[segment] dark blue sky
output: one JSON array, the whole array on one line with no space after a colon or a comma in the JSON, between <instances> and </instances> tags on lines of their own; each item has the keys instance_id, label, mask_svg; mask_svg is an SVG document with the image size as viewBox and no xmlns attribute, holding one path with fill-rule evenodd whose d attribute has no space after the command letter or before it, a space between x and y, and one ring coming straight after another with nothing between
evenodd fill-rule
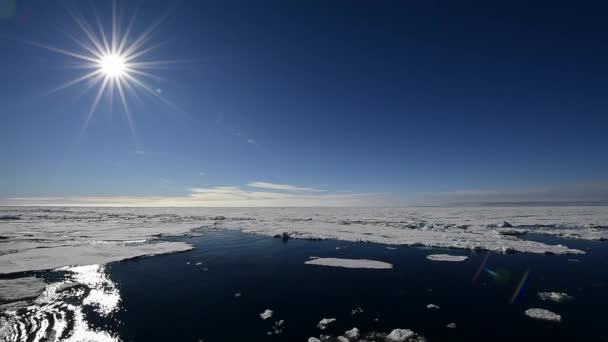
<instances>
[{"instance_id":1,"label":"dark blue sky","mask_svg":"<svg viewBox=\"0 0 608 342\"><path fill-rule=\"evenodd\" d=\"M402 198L415 193L530 188L605 181L608 164L607 112L608 46L608 8L602 2L516 1L183 1L172 6L165 1L144 1L138 13L134 30L140 33L168 12L167 18L154 33L150 45L163 41L164 45L145 56L150 60L180 60L153 72L164 79L143 78L181 111L141 94L140 100L132 96L128 99L137 129L134 138L119 101L103 97L84 133L80 133L97 88L85 93L81 84L48 95L48 91L83 74L83 70L66 68L78 60L27 43L34 42L71 50L79 49L64 32L86 39L68 11L79 11L94 25L96 16L87 2L19 1L15 13L3 13L0 23L0 65L1 143L0 198L22 197L137 196L188 196L194 188L228 186L255 192L247 183L258 181L321 189L323 196L344 193L389 193ZM136 2L116 1L123 28L136 8ZM93 2L106 29L110 28L111 1Z\"/></svg>"}]
</instances>

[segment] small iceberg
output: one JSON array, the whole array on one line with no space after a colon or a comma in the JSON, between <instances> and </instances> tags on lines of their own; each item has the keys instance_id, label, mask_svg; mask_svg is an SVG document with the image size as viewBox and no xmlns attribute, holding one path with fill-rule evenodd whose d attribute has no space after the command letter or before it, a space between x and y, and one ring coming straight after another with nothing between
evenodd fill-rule
<instances>
[{"instance_id":1,"label":"small iceberg","mask_svg":"<svg viewBox=\"0 0 608 342\"><path fill-rule=\"evenodd\" d=\"M440 309L440 307L434 304L429 304L425 307L428 309Z\"/></svg>"},{"instance_id":2,"label":"small iceberg","mask_svg":"<svg viewBox=\"0 0 608 342\"><path fill-rule=\"evenodd\" d=\"M381 269L392 269L393 265L389 263L385 262L372 260L362 259L353 259L331 258L317 258L310 260L306 261L304 264L336 267L351 268Z\"/></svg>"},{"instance_id":3,"label":"small iceberg","mask_svg":"<svg viewBox=\"0 0 608 342\"><path fill-rule=\"evenodd\" d=\"M354 339L359 338L360 334L359 329L355 327L345 332L344 336L349 339Z\"/></svg>"},{"instance_id":4,"label":"small iceberg","mask_svg":"<svg viewBox=\"0 0 608 342\"><path fill-rule=\"evenodd\" d=\"M455 329L457 327L456 324L457 323L452 322L448 324L447 323L446 327L451 329Z\"/></svg>"},{"instance_id":5,"label":"small iceberg","mask_svg":"<svg viewBox=\"0 0 608 342\"><path fill-rule=\"evenodd\" d=\"M453 262L461 262L466 260L469 258L466 256L462 256L443 254L435 254L431 255L427 255L427 259L430 260L434 261Z\"/></svg>"},{"instance_id":6,"label":"small iceberg","mask_svg":"<svg viewBox=\"0 0 608 342\"><path fill-rule=\"evenodd\" d=\"M267 309L262 313L261 312L260 317L264 320L268 319L272 317L274 313L273 310Z\"/></svg>"},{"instance_id":7,"label":"small iceberg","mask_svg":"<svg viewBox=\"0 0 608 342\"><path fill-rule=\"evenodd\" d=\"M409 329L394 329L386 336L386 340L391 341L400 342L404 341L408 341L417 335L416 334L416 333Z\"/></svg>"},{"instance_id":8,"label":"small iceberg","mask_svg":"<svg viewBox=\"0 0 608 342\"><path fill-rule=\"evenodd\" d=\"M574 299L573 297L568 295L568 294L560 292L539 292L538 295L539 298L544 301L552 301L557 303L561 303L570 301Z\"/></svg>"},{"instance_id":9,"label":"small iceberg","mask_svg":"<svg viewBox=\"0 0 608 342\"><path fill-rule=\"evenodd\" d=\"M544 309L536 308L531 308L525 311L525 315L531 318L539 320L542 320L554 322L561 322L562 319L560 315L550 311Z\"/></svg>"},{"instance_id":10,"label":"small iceberg","mask_svg":"<svg viewBox=\"0 0 608 342\"><path fill-rule=\"evenodd\" d=\"M318 328L322 330L325 330L329 324L330 324L336 321L336 319L334 318L323 318L317 325Z\"/></svg>"}]
</instances>

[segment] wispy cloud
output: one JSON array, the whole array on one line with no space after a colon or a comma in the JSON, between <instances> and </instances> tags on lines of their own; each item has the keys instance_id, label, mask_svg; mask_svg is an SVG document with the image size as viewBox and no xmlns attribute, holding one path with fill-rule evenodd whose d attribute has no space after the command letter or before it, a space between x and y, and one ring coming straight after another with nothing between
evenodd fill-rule
<instances>
[{"instance_id":1,"label":"wispy cloud","mask_svg":"<svg viewBox=\"0 0 608 342\"><path fill-rule=\"evenodd\" d=\"M254 191L246 190L236 186L226 186L222 187L202 187L190 189L188 194L181 196L87 196L65 197L18 197L0 200L0 205L65 206L99 206L136 207L140 206L157 207L323 207L332 206L336 207L363 206L378 206L385 202L385 195L378 193L310 193L300 192Z\"/></svg>"},{"instance_id":2,"label":"wispy cloud","mask_svg":"<svg viewBox=\"0 0 608 342\"><path fill-rule=\"evenodd\" d=\"M321 192L325 190L318 189L305 187L301 187L293 185L285 184L279 184L267 182L258 181L254 182L247 183L247 186L252 187L259 188L276 190L291 191L300 191L317 192Z\"/></svg>"}]
</instances>

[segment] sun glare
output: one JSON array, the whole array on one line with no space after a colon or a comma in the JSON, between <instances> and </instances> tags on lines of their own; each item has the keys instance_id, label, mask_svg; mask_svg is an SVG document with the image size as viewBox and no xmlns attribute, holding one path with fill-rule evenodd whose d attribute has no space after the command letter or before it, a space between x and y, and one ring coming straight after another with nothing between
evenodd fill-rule
<instances>
[{"instance_id":1,"label":"sun glare","mask_svg":"<svg viewBox=\"0 0 608 342\"><path fill-rule=\"evenodd\" d=\"M105 56L100 60L100 64L99 66L101 71L107 76L116 78L124 76L126 71L126 65L124 57L114 54L110 54Z\"/></svg>"}]
</instances>

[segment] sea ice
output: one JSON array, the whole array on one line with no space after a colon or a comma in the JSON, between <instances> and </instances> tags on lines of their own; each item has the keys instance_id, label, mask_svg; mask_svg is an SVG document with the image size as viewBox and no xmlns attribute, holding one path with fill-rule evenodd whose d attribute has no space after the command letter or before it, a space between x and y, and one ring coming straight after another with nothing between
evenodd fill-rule
<instances>
[{"instance_id":1,"label":"sea ice","mask_svg":"<svg viewBox=\"0 0 608 342\"><path fill-rule=\"evenodd\" d=\"M346 331L344 335L349 339L351 339L358 338L360 334L359 329L355 327L350 330Z\"/></svg>"},{"instance_id":2,"label":"sea ice","mask_svg":"<svg viewBox=\"0 0 608 342\"><path fill-rule=\"evenodd\" d=\"M41 294L44 290L47 284L45 283L43 279L32 277L24 277L26 278L10 279L0 279L0 303L5 302L10 302L34 298Z\"/></svg>"},{"instance_id":3,"label":"sea ice","mask_svg":"<svg viewBox=\"0 0 608 342\"><path fill-rule=\"evenodd\" d=\"M325 330L329 324L330 324L336 321L336 319L334 318L323 318L317 325L318 328L322 330Z\"/></svg>"},{"instance_id":4,"label":"sea ice","mask_svg":"<svg viewBox=\"0 0 608 342\"><path fill-rule=\"evenodd\" d=\"M308 342L320 342L322 341L317 338L315 337L310 337L308 340Z\"/></svg>"},{"instance_id":5,"label":"sea ice","mask_svg":"<svg viewBox=\"0 0 608 342\"><path fill-rule=\"evenodd\" d=\"M568 294L560 292L539 292L538 295L541 300L547 301L551 301L559 303L565 302L573 300L573 297L568 295Z\"/></svg>"},{"instance_id":6,"label":"sea ice","mask_svg":"<svg viewBox=\"0 0 608 342\"><path fill-rule=\"evenodd\" d=\"M384 269L391 269L393 266L389 263L379 261L363 259L353 259L331 258L317 258L310 260L306 261L305 264L327 266L337 267L352 268Z\"/></svg>"},{"instance_id":7,"label":"sea ice","mask_svg":"<svg viewBox=\"0 0 608 342\"><path fill-rule=\"evenodd\" d=\"M556 322L561 322L562 319L560 315L544 309L536 308L531 308L525 311L526 316L527 316L534 319L542 320Z\"/></svg>"},{"instance_id":8,"label":"sea ice","mask_svg":"<svg viewBox=\"0 0 608 342\"><path fill-rule=\"evenodd\" d=\"M274 313L273 310L267 309L262 313L261 312L260 317L264 320L268 319L272 317Z\"/></svg>"},{"instance_id":9,"label":"sea ice","mask_svg":"<svg viewBox=\"0 0 608 342\"><path fill-rule=\"evenodd\" d=\"M440 307L434 304L429 304L425 307L428 309L439 309Z\"/></svg>"},{"instance_id":10,"label":"sea ice","mask_svg":"<svg viewBox=\"0 0 608 342\"><path fill-rule=\"evenodd\" d=\"M415 334L412 330L406 329L393 329L386 337L387 340L392 341L398 342L407 341L411 338L415 336Z\"/></svg>"},{"instance_id":11,"label":"sea ice","mask_svg":"<svg viewBox=\"0 0 608 342\"><path fill-rule=\"evenodd\" d=\"M453 322L449 323L446 326L447 328L454 329L458 326L455 325L457 324Z\"/></svg>"},{"instance_id":12,"label":"sea ice","mask_svg":"<svg viewBox=\"0 0 608 342\"><path fill-rule=\"evenodd\" d=\"M433 255L427 255L427 259L434 261L455 262L461 262L466 260L469 258L466 256L462 256L443 254L435 254Z\"/></svg>"}]
</instances>

